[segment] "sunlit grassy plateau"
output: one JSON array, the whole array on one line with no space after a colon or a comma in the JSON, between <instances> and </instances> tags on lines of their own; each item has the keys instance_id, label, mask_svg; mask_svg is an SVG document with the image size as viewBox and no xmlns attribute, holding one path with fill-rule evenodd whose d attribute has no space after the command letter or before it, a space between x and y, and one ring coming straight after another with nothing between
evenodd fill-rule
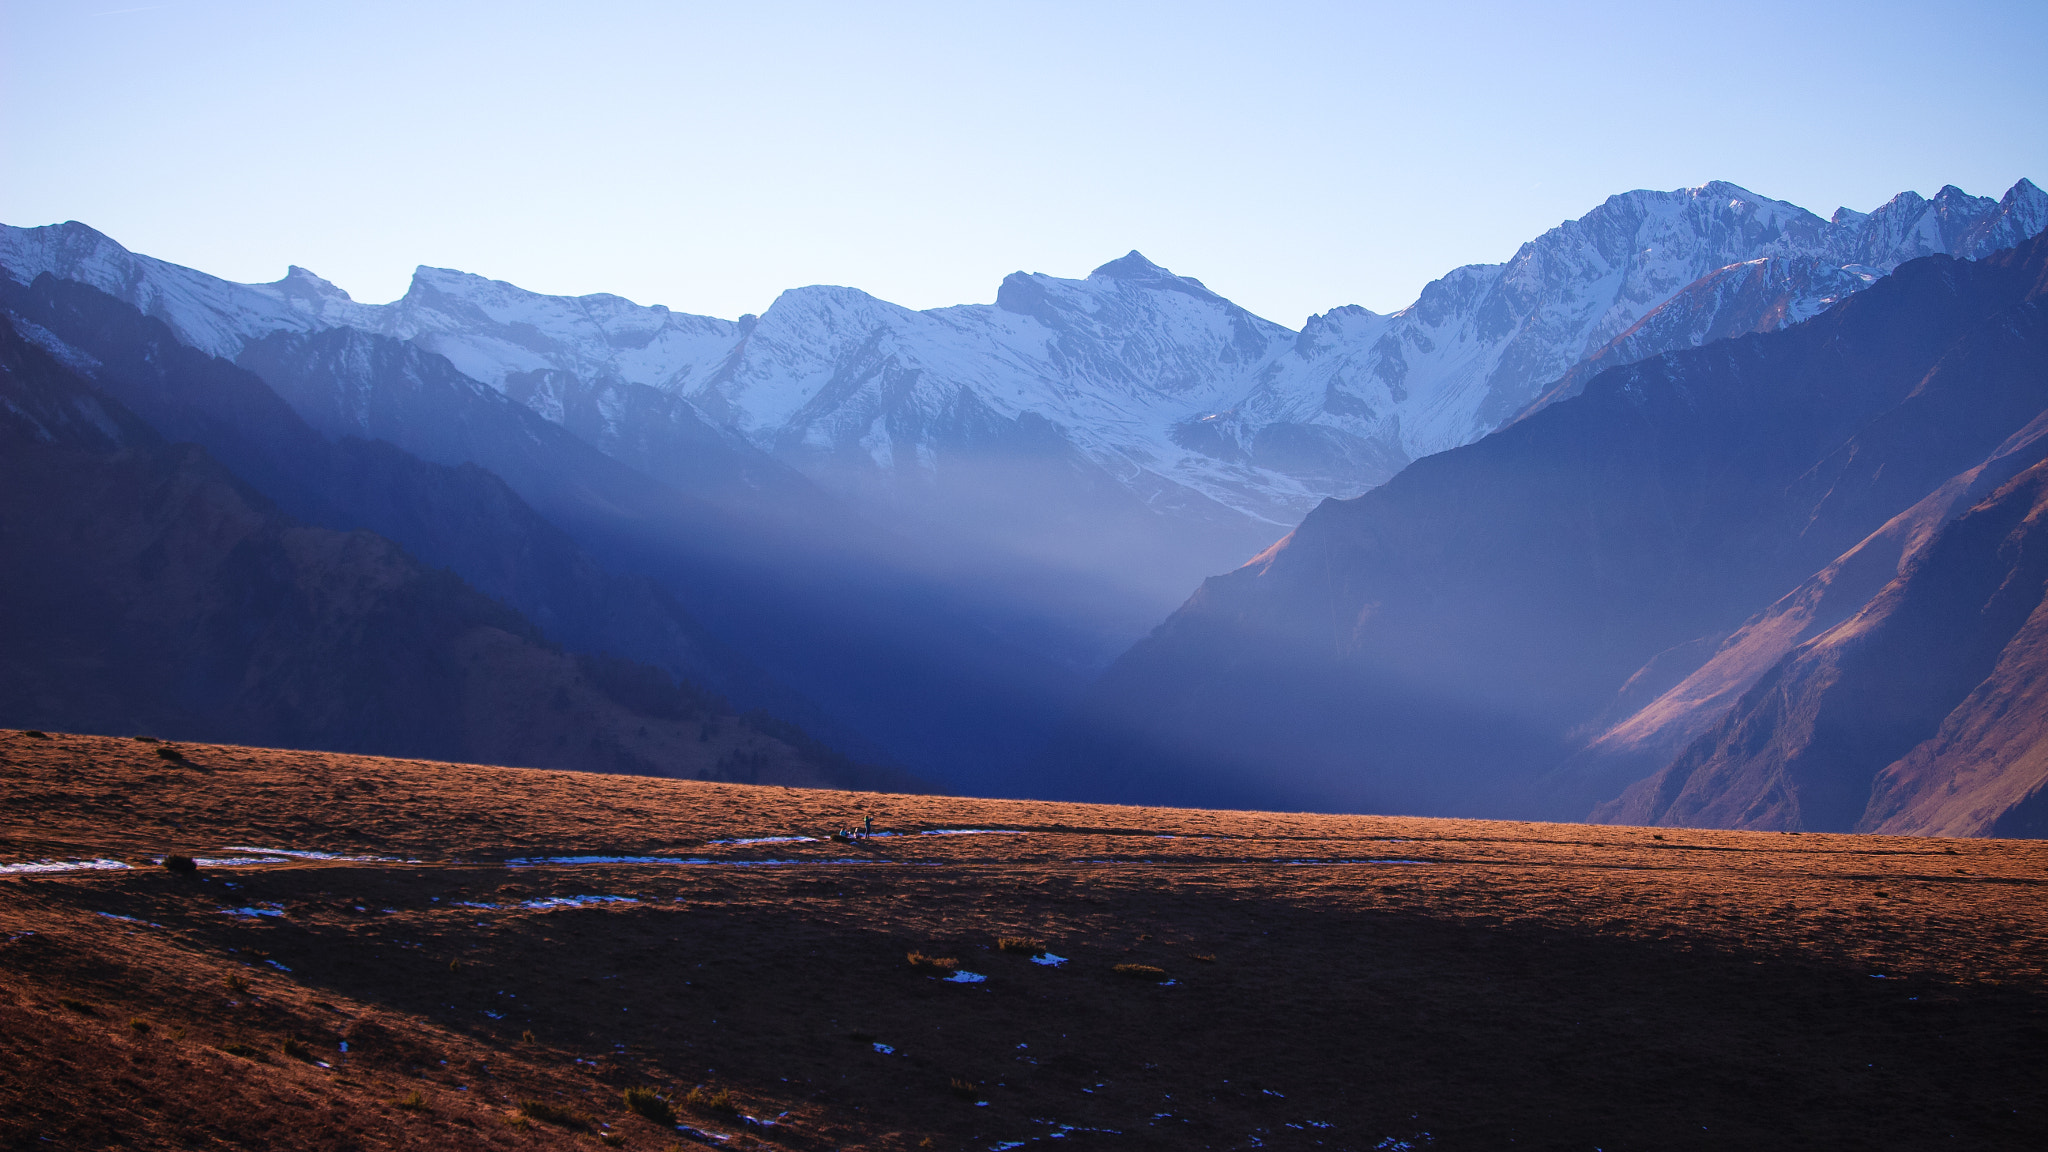
<instances>
[{"instance_id":1,"label":"sunlit grassy plateau","mask_svg":"<svg viewBox=\"0 0 2048 1152\"><path fill-rule=\"evenodd\" d=\"M10 1148L1037 1148L2048 1148L2048 847L2044 844L1131 808L802 790L0 731L0 864L99 859L132 866L0 877L0 1142ZM218 865L256 849L371 857ZM830 836L866 816L890 835L848 842ZM572 856L651 857L624 863L519 861ZM202 859L191 874L155 862L174 853Z\"/></svg>"}]
</instances>

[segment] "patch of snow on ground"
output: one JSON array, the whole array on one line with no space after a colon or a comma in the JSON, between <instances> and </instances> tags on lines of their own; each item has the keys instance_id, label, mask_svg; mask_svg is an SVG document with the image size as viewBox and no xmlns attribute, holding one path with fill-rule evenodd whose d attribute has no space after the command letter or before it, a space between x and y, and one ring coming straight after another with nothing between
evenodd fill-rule
<instances>
[{"instance_id":1,"label":"patch of snow on ground","mask_svg":"<svg viewBox=\"0 0 2048 1152\"><path fill-rule=\"evenodd\" d=\"M1416 865L1434 863L1430 861L1414 859L1368 858L1354 859L1299 859L1275 862L1291 866L1367 865Z\"/></svg>"},{"instance_id":2,"label":"patch of snow on ground","mask_svg":"<svg viewBox=\"0 0 2048 1152\"><path fill-rule=\"evenodd\" d=\"M556 856L508 859L505 863L508 868L554 865L620 864L670 864L709 863L705 860L655 856L626 856L581 855L577 856Z\"/></svg>"},{"instance_id":3,"label":"patch of snow on ground","mask_svg":"<svg viewBox=\"0 0 2048 1152\"><path fill-rule=\"evenodd\" d=\"M859 838L876 838L914 836L992 835L1029 835L1027 831L996 829L968 828L966 829L931 829L913 832L877 831Z\"/></svg>"},{"instance_id":4,"label":"patch of snow on ground","mask_svg":"<svg viewBox=\"0 0 2048 1152\"><path fill-rule=\"evenodd\" d=\"M748 867L794 865L874 864L894 863L890 861L867 859L842 859L834 858L812 859L783 858L777 859L743 860L696 857L602 856L557 856L508 859L505 863L506 868L525 868L551 866L572 866L602 864L648 864L674 866L711 866Z\"/></svg>"},{"instance_id":5,"label":"patch of snow on ground","mask_svg":"<svg viewBox=\"0 0 2048 1152\"><path fill-rule=\"evenodd\" d=\"M745 846L762 844L798 843L817 842L818 838L807 836L779 836L745 839L711 841L710 844L725 846Z\"/></svg>"},{"instance_id":6,"label":"patch of snow on ground","mask_svg":"<svg viewBox=\"0 0 2048 1152\"><path fill-rule=\"evenodd\" d=\"M1031 962L1038 965L1057 967L1067 962L1067 958L1057 956L1048 952L1043 954L1031 957Z\"/></svg>"},{"instance_id":7,"label":"patch of snow on ground","mask_svg":"<svg viewBox=\"0 0 2048 1152\"><path fill-rule=\"evenodd\" d=\"M227 846L227 850L307 860L353 862L396 863L419 863L419 860L363 855L348 855L306 850L298 850L244 846Z\"/></svg>"},{"instance_id":8,"label":"patch of snow on ground","mask_svg":"<svg viewBox=\"0 0 2048 1152\"><path fill-rule=\"evenodd\" d=\"M0 875L35 874L90 870L128 870L133 866L120 861L108 859L96 859L88 861L47 861L11 864L0 864Z\"/></svg>"},{"instance_id":9,"label":"patch of snow on ground","mask_svg":"<svg viewBox=\"0 0 2048 1152\"><path fill-rule=\"evenodd\" d=\"M580 907L608 903L638 903L639 899L635 897L596 895L553 897L540 898L521 902L521 906L533 910L547 910L569 907Z\"/></svg>"},{"instance_id":10,"label":"patch of snow on ground","mask_svg":"<svg viewBox=\"0 0 2048 1152\"><path fill-rule=\"evenodd\" d=\"M983 982L987 979L985 975L964 971L957 971L950 976L945 978L946 982L950 982L967 984Z\"/></svg>"}]
</instances>

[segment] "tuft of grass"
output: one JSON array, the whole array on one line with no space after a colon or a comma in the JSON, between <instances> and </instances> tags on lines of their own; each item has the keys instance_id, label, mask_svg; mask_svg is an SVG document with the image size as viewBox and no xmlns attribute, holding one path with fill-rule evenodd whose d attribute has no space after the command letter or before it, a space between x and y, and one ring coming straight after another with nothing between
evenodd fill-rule
<instances>
[{"instance_id":1,"label":"tuft of grass","mask_svg":"<svg viewBox=\"0 0 2048 1152\"><path fill-rule=\"evenodd\" d=\"M89 1003L69 997L59 997L58 1002L61 1006L84 1015L98 1015L97 1009Z\"/></svg>"},{"instance_id":2,"label":"tuft of grass","mask_svg":"<svg viewBox=\"0 0 2048 1152\"><path fill-rule=\"evenodd\" d=\"M153 1029L150 1022L139 1017L134 1017L127 1023L130 1030L138 1035L146 1035Z\"/></svg>"},{"instance_id":3,"label":"tuft of grass","mask_svg":"<svg viewBox=\"0 0 2048 1152\"><path fill-rule=\"evenodd\" d=\"M977 1100L980 1096L980 1089L972 1082L961 1078L956 1077L949 1079L949 1090L955 1096L961 1099L971 1101Z\"/></svg>"},{"instance_id":4,"label":"tuft of grass","mask_svg":"<svg viewBox=\"0 0 2048 1152\"><path fill-rule=\"evenodd\" d=\"M242 993L248 992L250 986L244 977L234 973L229 973L224 976L224 984L231 992Z\"/></svg>"},{"instance_id":5,"label":"tuft of grass","mask_svg":"<svg viewBox=\"0 0 2048 1152\"><path fill-rule=\"evenodd\" d=\"M739 1111L739 1104L728 1088L712 1090L700 1085L693 1088L684 1101L686 1107L695 1112L727 1116L736 1115Z\"/></svg>"},{"instance_id":6,"label":"tuft of grass","mask_svg":"<svg viewBox=\"0 0 2048 1152\"><path fill-rule=\"evenodd\" d=\"M622 1147L625 1143L625 1138L623 1134L614 1132L602 1132L598 1137L601 1143L611 1147Z\"/></svg>"},{"instance_id":7,"label":"tuft of grass","mask_svg":"<svg viewBox=\"0 0 2048 1152\"><path fill-rule=\"evenodd\" d=\"M228 1054L251 1060L257 1059L260 1055L259 1050L252 1046L244 1043L236 1042L220 1045L219 1049Z\"/></svg>"},{"instance_id":8,"label":"tuft of grass","mask_svg":"<svg viewBox=\"0 0 2048 1152\"><path fill-rule=\"evenodd\" d=\"M133 741L149 744L161 744L160 740L152 736L140 735L132 737Z\"/></svg>"},{"instance_id":9,"label":"tuft of grass","mask_svg":"<svg viewBox=\"0 0 2048 1152\"><path fill-rule=\"evenodd\" d=\"M657 1123L671 1126L674 1122L674 1113L670 1101L652 1089L628 1087L623 1091L624 1105L631 1111Z\"/></svg>"},{"instance_id":10,"label":"tuft of grass","mask_svg":"<svg viewBox=\"0 0 2048 1152\"><path fill-rule=\"evenodd\" d=\"M413 1090L393 1101L394 1106L407 1111L426 1112L431 1110L421 1091Z\"/></svg>"},{"instance_id":11,"label":"tuft of grass","mask_svg":"<svg viewBox=\"0 0 2048 1152\"><path fill-rule=\"evenodd\" d=\"M505 1117L505 1123L511 1127L523 1130L529 1130L533 1127L531 1120L524 1115L516 1113Z\"/></svg>"},{"instance_id":12,"label":"tuft of grass","mask_svg":"<svg viewBox=\"0 0 2048 1152\"><path fill-rule=\"evenodd\" d=\"M29 738L47 740L52 739L47 733L39 730L24 730L23 735Z\"/></svg>"},{"instance_id":13,"label":"tuft of grass","mask_svg":"<svg viewBox=\"0 0 2048 1152\"><path fill-rule=\"evenodd\" d=\"M1151 965L1130 963L1116 964L1113 969L1116 974L1136 978L1155 980L1163 979L1166 975L1164 969Z\"/></svg>"},{"instance_id":14,"label":"tuft of grass","mask_svg":"<svg viewBox=\"0 0 2048 1152\"><path fill-rule=\"evenodd\" d=\"M593 1127L595 1123L590 1116L565 1107L534 1099L519 1100L518 1108L523 1115L532 1119L572 1129Z\"/></svg>"},{"instance_id":15,"label":"tuft of grass","mask_svg":"<svg viewBox=\"0 0 2048 1152\"><path fill-rule=\"evenodd\" d=\"M1045 948L1040 942L1021 937L1000 937L997 942L998 951L1009 953L1018 953L1036 957L1044 954Z\"/></svg>"},{"instance_id":16,"label":"tuft of grass","mask_svg":"<svg viewBox=\"0 0 2048 1152\"><path fill-rule=\"evenodd\" d=\"M1665 836L1662 834L1653 834L1653 840L1661 841L1665 840Z\"/></svg>"},{"instance_id":17,"label":"tuft of grass","mask_svg":"<svg viewBox=\"0 0 2048 1152\"><path fill-rule=\"evenodd\" d=\"M533 1044L536 1042L534 1033L530 1030L525 1030L521 1032L520 1042L524 1044Z\"/></svg>"},{"instance_id":18,"label":"tuft of grass","mask_svg":"<svg viewBox=\"0 0 2048 1152\"><path fill-rule=\"evenodd\" d=\"M187 759L182 749L170 744L160 744L155 748L155 753L161 760L177 763L185 763Z\"/></svg>"},{"instance_id":19,"label":"tuft of grass","mask_svg":"<svg viewBox=\"0 0 2048 1152\"><path fill-rule=\"evenodd\" d=\"M281 1043L281 1050L288 1057L310 1064L318 1062L316 1055L308 1046L295 1037L285 1037Z\"/></svg>"},{"instance_id":20,"label":"tuft of grass","mask_svg":"<svg viewBox=\"0 0 2048 1152\"><path fill-rule=\"evenodd\" d=\"M196 873L198 865L192 857L183 855L167 855L163 862L163 867L173 873L186 874Z\"/></svg>"},{"instance_id":21,"label":"tuft of grass","mask_svg":"<svg viewBox=\"0 0 2048 1152\"><path fill-rule=\"evenodd\" d=\"M1191 959L1204 963L1215 963L1216 957L1211 954L1192 954Z\"/></svg>"},{"instance_id":22,"label":"tuft of grass","mask_svg":"<svg viewBox=\"0 0 2048 1152\"><path fill-rule=\"evenodd\" d=\"M907 954L908 963L914 968L927 968L950 971L958 967L958 958L946 957L933 957L917 951L912 951Z\"/></svg>"}]
</instances>

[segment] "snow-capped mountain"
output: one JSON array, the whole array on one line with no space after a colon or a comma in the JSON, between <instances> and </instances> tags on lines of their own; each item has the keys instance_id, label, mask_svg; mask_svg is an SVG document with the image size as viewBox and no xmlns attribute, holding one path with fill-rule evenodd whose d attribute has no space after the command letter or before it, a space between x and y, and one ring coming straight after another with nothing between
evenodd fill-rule
<instances>
[{"instance_id":1,"label":"snow-capped mountain","mask_svg":"<svg viewBox=\"0 0 2048 1152\"><path fill-rule=\"evenodd\" d=\"M1573 393L1594 370L1810 317L1911 257L1943 252L1974 258L2048 227L2048 195L2023 180L1996 201L1946 187L1930 200L1908 191L1868 214L1841 209L1830 219L1721 181L1673 192L1629 191L1525 244L1507 263L1461 267L1425 287L1415 304L1387 316L1348 306L1313 317L1296 333L1131 253L1078 280L1017 272L988 304L910 311L847 287L788 290L760 316L728 321L642 306L615 296L550 297L465 273L422 267L400 301L367 306L300 267L273 284L239 285L131 253L83 225L0 230L0 261L21 278L44 272L94 285L166 321L187 343L229 359L269 332L354 327L411 342L608 452L659 476L714 438L742 438L856 502L879 520L1004 539L1003 547L1042 557L1089 543L1177 553L1158 576L1163 591L1246 557L1327 496L1352 496L1383 481L1414 458L1470 442L1536 405Z\"/></svg>"},{"instance_id":2,"label":"snow-capped mountain","mask_svg":"<svg viewBox=\"0 0 2048 1152\"><path fill-rule=\"evenodd\" d=\"M1132 253L1079 281L1019 273L1006 278L994 303L913 312L846 288L807 288L782 294L739 343L724 366L685 392L697 406L887 522L930 527L987 549L1065 568L1081 562L1162 602L1179 599L1194 572L1239 564L1284 528L1288 508L1318 499L1319 492L1282 473L1184 447L1178 427L1190 418L1225 408L1293 341L1295 335Z\"/></svg>"},{"instance_id":3,"label":"snow-capped mountain","mask_svg":"<svg viewBox=\"0 0 2048 1152\"><path fill-rule=\"evenodd\" d=\"M1348 460L1386 459L1393 465L1473 441L1523 411L1548 386L1594 356L1604 369L1740 332L1769 330L1810 317L1909 259L1941 252L1975 259L2048 228L2048 195L2023 179L1998 202L1945 186L1931 201L1907 191L1868 214L1839 209L1831 220L1721 181L1671 192L1637 191L1623 194L1529 242L1506 264L1466 266L1427 286L1414 304L1386 317L1351 308L1309 319L1295 350L1271 364L1228 422L1247 460L1265 464L1258 441L1292 425L1292 441L1316 440ZM1387 477L1353 474L1350 495Z\"/></svg>"}]
</instances>

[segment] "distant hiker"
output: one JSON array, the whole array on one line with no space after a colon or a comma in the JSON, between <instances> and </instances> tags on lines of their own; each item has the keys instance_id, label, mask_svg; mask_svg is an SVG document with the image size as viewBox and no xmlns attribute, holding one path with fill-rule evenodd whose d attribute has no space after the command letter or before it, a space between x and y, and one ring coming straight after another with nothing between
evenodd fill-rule
<instances>
[{"instance_id":1,"label":"distant hiker","mask_svg":"<svg viewBox=\"0 0 2048 1152\"><path fill-rule=\"evenodd\" d=\"M871 838L872 834L872 815L866 815L863 820L863 829L862 834L863 838Z\"/></svg>"}]
</instances>

